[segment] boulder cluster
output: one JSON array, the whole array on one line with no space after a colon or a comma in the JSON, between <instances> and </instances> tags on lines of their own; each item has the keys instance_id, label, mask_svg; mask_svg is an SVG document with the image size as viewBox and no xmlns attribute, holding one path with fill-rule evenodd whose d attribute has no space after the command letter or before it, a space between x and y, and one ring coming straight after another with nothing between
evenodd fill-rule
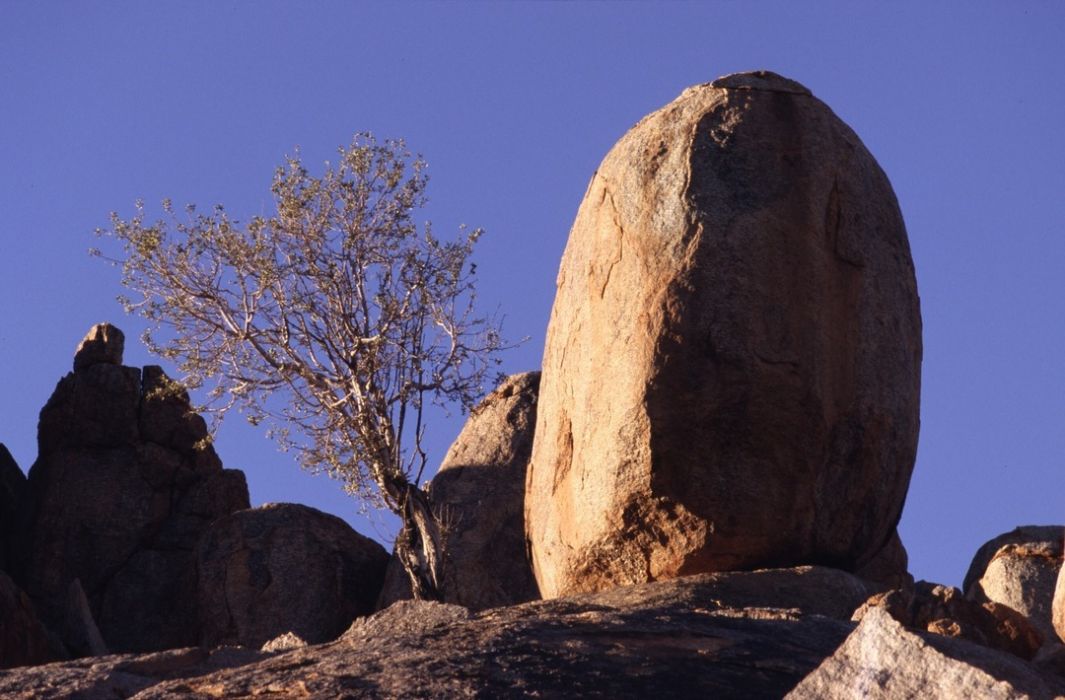
<instances>
[{"instance_id":1,"label":"boulder cluster","mask_svg":"<svg viewBox=\"0 0 1065 700\"><path fill-rule=\"evenodd\" d=\"M907 234L890 182L856 134L802 85L769 72L733 74L689 90L633 127L610 151L588 186L562 259L541 371L510 376L473 411L427 490L445 537L439 602L415 601L396 558L333 516L293 503L250 508L243 473L224 469L187 397L158 367L122 367L122 333L106 323L91 330L40 416L38 457L26 478L0 445L0 668L0 695L7 697L246 697L263 694L306 697L605 696L852 698L943 697L1065 697L1065 526L1026 526L996 537L977 550L962 589L912 579L897 528L914 464L919 428L921 316Z\"/></svg>"},{"instance_id":2,"label":"boulder cluster","mask_svg":"<svg viewBox=\"0 0 1065 700\"><path fill-rule=\"evenodd\" d=\"M389 557L379 544L354 532L342 520L307 507L288 504L251 509L244 473L224 468L209 440L205 419L191 411L188 396L156 366L137 368L122 365L123 333L108 323L94 326L75 352L74 371L62 378L41 412L38 429L38 457L25 477L5 448L0 447L0 597L4 611L2 667L117 652L149 652L190 646L235 643L257 646L289 630L315 643L336 638L355 616L372 610Z\"/></svg>"}]
</instances>

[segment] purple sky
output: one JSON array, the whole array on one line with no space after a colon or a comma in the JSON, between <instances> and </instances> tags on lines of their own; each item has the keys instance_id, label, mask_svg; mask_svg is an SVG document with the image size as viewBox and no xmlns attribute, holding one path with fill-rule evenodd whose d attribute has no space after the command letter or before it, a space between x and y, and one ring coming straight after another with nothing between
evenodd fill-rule
<instances>
[{"instance_id":1,"label":"purple sky","mask_svg":"<svg viewBox=\"0 0 1065 700\"><path fill-rule=\"evenodd\" d=\"M236 217L269 212L272 169L297 145L315 168L359 130L404 138L431 163L430 204L423 214L440 234L464 223L488 229L477 254L482 304L503 311L509 337L531 339L504 359L507 372L538 368L559 259L586 184L607 150L638 119L674 98L684 87L739 70L771 69L804 83L858 133L890 176L907 222L921 294L925 336L921 438L917 464L900 528L915 576L959 585L973 553L984 540L1022 524L1065 524L1065 4L1049 2L953 3L818 3L810 10L791 2L531 4L479 4L0 2L0 232L4 263L0 281L0 437L25 470L33 463L37 413L71 363L74 347L92 323L109 319L127 332L127 365L155 363L136 339L142 326L113 300L120 291L117 272L85 254L112 209L128 217L136 199L222 204ZM254 503L297 500L345 517L363 532L386 540L395 526L385 517L363 520L336 483L299 472L292 459L235 417L223 426L216 446L226 465L246 470ZM456 418L429 426L437 462L462 423Z\"/></svg>"}]
</instances>

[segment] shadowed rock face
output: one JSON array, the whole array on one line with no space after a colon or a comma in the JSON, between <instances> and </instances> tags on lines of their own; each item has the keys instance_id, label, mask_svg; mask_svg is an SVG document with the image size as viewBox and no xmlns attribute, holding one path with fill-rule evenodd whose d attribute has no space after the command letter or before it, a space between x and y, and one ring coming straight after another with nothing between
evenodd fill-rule
<instances>
[{"instance_id":1,"label":"shadowed rock face","mask_svg":"<svg viewBox=\"0 0 1065 700\"><path fill-rule=\"evenodd\" d=\"M473 410L462 431L450 448L428 490L432 505L445 521L445 555L441 587L443 601L477 610L525 602L540 597L527 555L524 528L524 503L526 472L532 448L540 373L528 372L508 377ZM378 607L383 608L398 600L411 598L409 581L397 559L392 557Z\"/></svg>"},{"instance_id":2,"label":"shadowed rock face","mask_svg":"<svg viewBox=\"0 0 1065 700\"><path fill-rule=\"evenodd\" d=\"M48 633L38 618L29 597L20 589L10 577L0 571L0 669L25 665L46 663L57 658L50 644Z\"/></svg>"},{"instance_id":3,"label":"shadowed rock face","mask_svg":"<svg viewBox=\"0 0 1065 700\"><path fill-rule=\"evenodd\" d=\"M0 570L12 574L21 571L23 550L25 545L24 540L26 533L28 512L27 507L27 479L4 444L0 442Z\"/></svg>"},{"instance_id":4,"label":"shadowed rock face","mask_svg":"<svg viewBox=\"0 0 1065 700\"><path fill-rule=\"evenodd\" d=\"M306 506L291 504L270 504L254 509L241 511L217 520L203 535L197 553L199 605L203 645L235 644L256 648L288 631L311 643L330 641L342 633L356 616L371 613L381 587L388 555L381 545L357 533L341 519Z\"/></svg>"},{"instance_id":5,"label":"shadowed rock face","mask_svg":"<svg viewBox=\"0 0 1065 700\"><path fill-rule=\"evenodd\" d=\"M196 583L193 552L200 534L213 519L250 505L243 473L224 469L212 447L201 443L208 434L203 419L191 413L187 395L174 390L159 367L134 368L121 365L121 332L94 327L79 350L76 370L62 379L41 413L38 429L39 457L29 472L29 493L33 508L29 555L21 584L33 597L47 625L61 631L68 616L68 592L73 581L79 580L103 639L112 651L145 651L195 644L199 639L195 610Z\"/></svg>"},{"instance_id":6,"label":"shadowed rock face","mask_svg":"<svg viewBox=\"0 0 1065 700\"><path fill-rule=\"evenodd\" d=\"M770 73L737 74L693 89L641 121L612 148L590 183L567 243L547 337L536 432L526 492L526 527L540 593L547 597L699 572L822 562L855 571L890 542L908 487L917 441L921 348L919 303L907 236L890 183L857 136L803 86Z\"/></svg>"}]
</instances>

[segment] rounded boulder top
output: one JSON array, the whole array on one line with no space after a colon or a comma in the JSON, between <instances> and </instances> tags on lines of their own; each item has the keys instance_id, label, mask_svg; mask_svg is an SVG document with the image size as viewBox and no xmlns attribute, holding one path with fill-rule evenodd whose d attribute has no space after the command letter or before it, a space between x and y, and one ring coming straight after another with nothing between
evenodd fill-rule
<instances>
[{"instance_id":1,"label":"rounded boulder top","mask_svg":"<svg viewBox=\"0 0 1065 700\"><path fill-rule=\"evenodd\" d=\"M114 325L105 322L93 326L79 344L75 353L73 366L75 371L97 364L106 364L121 365L124 351L124 333Z\"/></svg>"},{"instance_id":2,"label":"rounded boulder top","mask_svg":"<svg viewBox=\"0 0 1065 700\"><path fill-rule=\"evenodd\" d=\"M714 88L758 90L789 93L812 96L811 91L798 82L784 77L774 72L761 70L761 71L742 72L727 75L710 82L709 86Z\"/></svg>"}]
</instances>

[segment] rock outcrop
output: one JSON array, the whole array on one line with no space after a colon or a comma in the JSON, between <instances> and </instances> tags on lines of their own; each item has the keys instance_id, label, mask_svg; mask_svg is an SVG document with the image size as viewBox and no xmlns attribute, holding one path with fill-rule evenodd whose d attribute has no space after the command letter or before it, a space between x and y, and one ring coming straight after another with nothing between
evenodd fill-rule
<instances>
[{"instance_id":1,"label":"rock outcrop","mask_svg":"<svg viewBox=\"0 0 1065 700\"><path fill-rule=\"evenodd\" d=\"M617 589L600 593L492 609L475 614L460 606L404 600L369 618L360 618L337 642L298 648L254 661L236 658L233 667L206 673L206 663L224 664L224 660L197 649L142 657L113 657L27 669L0 678L0 696L16 698L54 698L73 688L87 697L123 697L139 691L138 698L204 697L229 698L275 695L322 697L508 697L521 696L780 698L840 645L855 625L842 619L859 600L866 584L842 572L816 568L795 570L711 574Z\"/></svg>"},{"instance_id":2,"label":"rock outcrop","mask_svg":"<svg viewBox=\"0 0 1065 700\"><path fill-rule=\"evenodd\" d=\"M883 592L873 596L854 612L854 620L861 620L873 610L884 610L900 623L910 628L950 637L964 638L975 643L1005 652L1026 660L1033 659L1045 641L1043 635L1024 615L1005 605L994 602L979 603L965 598L959 589L919 580L912 589Z\"/></svg>"},{"instance_id":3,"label":"rock outcrop","mask_svg":"<svg viewBox=\"0 0 1065 700\"><path fill-rule=\"evenodd\" d=\"M862 620L860 624L835 653L786 696L790 700L849 700L853 698L893 700L900 698L927 698L969 700L973 698L1019 699L1026 698L1053 698L1065 693L1065 684L1061 679L1042 673L1009 655L995 652L966 641L927 634L919 634L906 630L883 609L872 609Z\"/></svg>"},{"instance_id":4,"label":"rock outcrop","mask_svg":"<svg viewBox=\"0 0 1065 700\"><path fill-rule=\"evenodd\" d=\"M919 304L909 243L889 180L854 133L802 85L767 72L732 75L692 89L637 124L611 150L592 179L569 236L547 336L535 441L526 497L526 524L536 578L545 597L708 571L820 562L855 571L891 539L907 491L917 443L921 349Z\"/></svg>"},{"instance_id":5,"label":"rock outcrop","mask_svg":"<svg viewBox=\"0 0 1065 700\"><path fill-rule=\"evenodd\" d=\"M979 602L991 601L1008 606L1026 616L1048 641L1057 639L1051 618L1054 592L1059 572L1062 567L1065 526L1022 526L988 541L977 552L965 577L964 590L967 597Z\"/></svg>"},{"instance_id":6,"label":"rock outcrop","mask_svg":"<svg viewBox=\"0 0 1065 700\"><path fill-rule=\"evenodd\" d=\"M204 419L192 413L187 395L175 388L159 367L134 368L121 365L121 331L107 325L94 327L79 347L74 371L62 379L41 413L38 429L39 456L29 473L29 497L32 504L29 556L21 581L48 627L61 630L70 614L70 585L79 580L96 625L111 651L146 651L184 646L198 643L194 550L201 533L214 519L249 506L247 487L242 472L225 469L209 443Z\"/></svg>"},{"instance_id":7,"label":"rock outcrop","mask_svg":"<svg viewBox=\"0 0 1065 700\"><path fill-rule=\"evenodd\" d=\"M389 555L381 545L357 533L341 519L306 506L291 504L273 504L237 512L216 521L203 535L197 551L199 582L199 611L203 645L237 644L254 649L289 631L311 644L333 640L347 628L355 617L372 612L381 587Z\"/></svg>"},{"instance_id":8,"label":"rock outcrop","mask_svg":"<svg viewBox=\"0 0 1065 700\"><path fill-rule=\"evenodd\" d=\"M445 522L445 556L440 587L443 601L477 610L525 602L539 597L526 550L524 526L524 498L527 467L532 448L540 373L529 372L508 377L474 409L460 434L450 448L428 490L432 506ZM411 598L410 584L397 559L393 556L378 605L381 609L398 600Z\"/></svg>"}]
</instances>

